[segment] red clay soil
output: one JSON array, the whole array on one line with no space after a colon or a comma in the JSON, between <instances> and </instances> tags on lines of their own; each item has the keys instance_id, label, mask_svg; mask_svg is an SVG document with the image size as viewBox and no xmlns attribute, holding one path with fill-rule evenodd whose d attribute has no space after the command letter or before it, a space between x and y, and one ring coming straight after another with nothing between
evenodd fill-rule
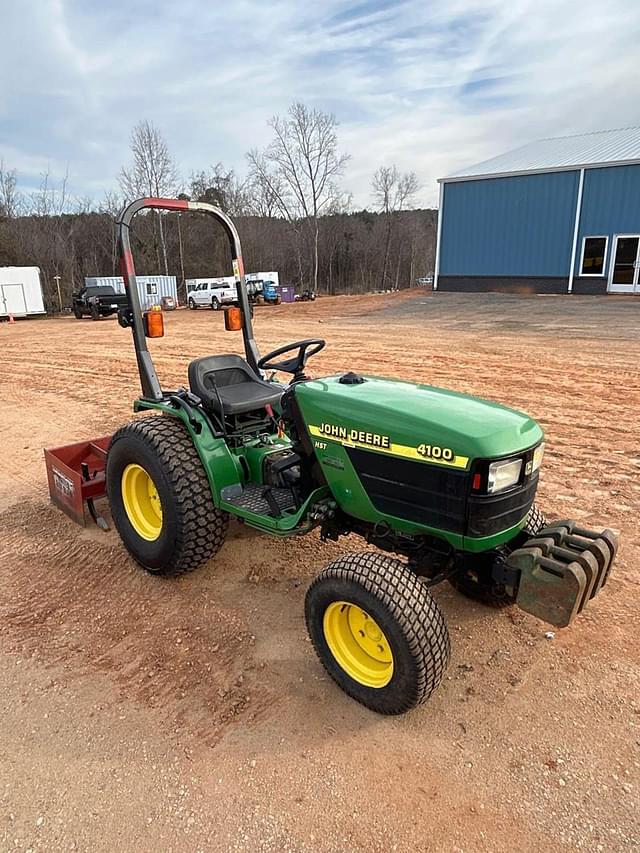
<instances>
[{"instance_id":1,"label":"red clay soil","mask_svg":"<svg viewBox=\"0 0 640 853\"><path fill-rule=\"evenodd\" d=\"M148 576L129 559L115 532L76 526L49 503L41 448L108 433L129 419L138 384L130 337L113 318L96 322L71 318L0 324L0 716L0 838L3 850L282 851L632 851L640 848L640 610L638 513L640 506L640 342L633 336L581 334L581 302L521 300L507 303L518 328L478 323L479 302L422 294L328 299L256 310L256 333L263 352L292 339L322 335L329 344L309 367L315 375L346 368L422 381L480 395L525 410L542 422L548 445L538 500L550 517L574 517L591 526L609 526L621 532L622 544L611 582L573 626L546 639L547 626L514 608L496 612L465 600L446 584L435 593L449 621L454 651L447 677L429 703L401 718L380 718L350 700L326 678L308 643L302 615L305 587L324 564L346 549L363 548L357 538L323 546L317 536L274 542L234 523L221 553L200 571L173 581ZM167 388L185 384L188 359L239 347L239 337L223 332L220 316L205 310L167 314L167 337L152 344L158 371ZM527 322L528 308L549 319L570 311L571 335L553 335Z\"/></svg>"}]
</instances>

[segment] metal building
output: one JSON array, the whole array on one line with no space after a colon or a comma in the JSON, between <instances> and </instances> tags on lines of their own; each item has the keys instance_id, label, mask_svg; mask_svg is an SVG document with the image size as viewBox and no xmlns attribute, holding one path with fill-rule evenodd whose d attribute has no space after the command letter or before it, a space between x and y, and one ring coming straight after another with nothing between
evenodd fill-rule
<instances>
[{"instance_id":1,"label":"metal building","mask_svg":"<svg viewBox=\"0 0 640 853\"><path fill-rule=\"evenodd\" d=\"M160 275L150 276L137 275L136 277L141 307L143 310L150 309L153 305L160 304L162 297L172 297L177 305L178 301L176 277ZM101 276L97 277L84 277L85 286L112 286L117 293L125 293L124 280L122 276Z\"/></svg>"},{"instance_id":2,"label":"metal building","mask_svg":"<svg viewBox=\"0 0 640 853\"><path fill-rule=\"evenodd\" d=\"M640 293L640 126L537 141L440 179L440 208L434 289L450 291L501 291L555 293Z\"/></svg>"}]
</instances>

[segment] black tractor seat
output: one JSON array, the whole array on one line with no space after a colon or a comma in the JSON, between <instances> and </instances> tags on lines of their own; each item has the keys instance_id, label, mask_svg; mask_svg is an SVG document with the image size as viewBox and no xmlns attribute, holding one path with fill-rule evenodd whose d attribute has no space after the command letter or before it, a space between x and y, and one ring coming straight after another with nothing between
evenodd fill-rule
<instances>
[{"instance_id":1,"label":"black tractor seat","mask_svg":"<svg viewBox=\"0 0 640 853\"><path fill-rule=\"evenodd\" d=\"M276 385L260 379L243 358L234 354L202 357L193 361L188 366L188 376L191 391L203 401L203 405L219 415L232 416L248 413L278 402L284 390Z\"/></svg>"}]
</instances>

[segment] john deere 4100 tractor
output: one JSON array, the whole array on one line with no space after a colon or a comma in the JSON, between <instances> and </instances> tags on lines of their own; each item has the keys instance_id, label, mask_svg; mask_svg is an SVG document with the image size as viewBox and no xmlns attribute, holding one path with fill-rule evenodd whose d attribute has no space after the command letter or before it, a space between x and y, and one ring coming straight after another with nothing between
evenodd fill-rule
<instances>
[{"instance_id":1,"label":"john deere 4100 tractor","mask_svg":"<svg viewBox=\"0 0 640 853\"><path fill-rule=\"evenodd\" d=\"M193 570L212 558L224 542L230 516L274 537L300 536L318 528L322 541L356 533L371 547L332 561L315 579L306 593L305 615L312 644L329 675L352 697L382 714L402 713L428 698L441 681L449 658L451 644L443 615L429 588L446 579L465 595L494 604L513 603L553 625L566 626L606 582L616 550L616 538L609 530L591 532L566 519L548 525L534 504L544 445L542 428L525 414L473 397L425 385L347 372L311 380L305 373L307 361L325 347L324 339L301 340L261 356L254 339L239 238L233 223L223 212L208 204L148 197L127 206L119 220L119 248L129 305L119 311L120 325L131 328L143 391L133 409L149 414L120 428L108 448L106 481L114 522L129 553L149 572L167 575ZM188 364L189 389L163 390L145 341L163 332L160 312L141 313L129 238L131 219L143 208L204 212L221 223L229 240L240 305L225 312L226 327L243 333L245 358L232 354L205 355ZM288 384L264 378L271 372L290 375Z\"/></svg>"}]
</instances>

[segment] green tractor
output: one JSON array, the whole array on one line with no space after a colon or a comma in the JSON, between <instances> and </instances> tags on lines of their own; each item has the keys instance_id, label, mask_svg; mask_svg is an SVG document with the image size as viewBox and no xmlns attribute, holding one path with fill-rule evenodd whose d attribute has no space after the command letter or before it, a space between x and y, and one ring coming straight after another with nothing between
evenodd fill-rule
<instances>
[{"instance_id":1,"label":"green tractor","mask_svg":"<svg viewBox=\"0 0 640 853\"><path fill-rule=\"evenodd\" d=\"M544 445L541 427L526 415L487 401L434 387L349 372L311 380L305 373L306 363L326 345L322 339L296 341L261 357L254 339L239 238L234 224L222 211L205 203L147 198L128 205L119 218L119 249L129 305L119 311L119 324L132 330L142 389L133 410L150 414L121 427L112 437L107 453L106 482L114 523L129 553L148 572L170 576L196 569L214 556L223 544L231 515L259 531L280 537L299 536L318 528L322 542L357 533L368 547L334 560L314 580L306 593L305 612L310 639L325 669L345 692L369 708L384 714L400 714L426 700L441 682L450 657L450 641L444 617L429 589L445 579L466 596L495 605L514 604L555 626L566 626L606 582L618 543L612 531L589 531L568 520L548 525L534 503ZM132 216L144 208L204 212L221 223L229 240L240 305L225 311L226 327L243 333L245 358L233 354L207 355L188 364L189 389L162 390L145 339L163 334L160 312L141 313L129 237ZM288 385L264 377L271 371L290 375Z\"/></svg>"}]
</instances>

